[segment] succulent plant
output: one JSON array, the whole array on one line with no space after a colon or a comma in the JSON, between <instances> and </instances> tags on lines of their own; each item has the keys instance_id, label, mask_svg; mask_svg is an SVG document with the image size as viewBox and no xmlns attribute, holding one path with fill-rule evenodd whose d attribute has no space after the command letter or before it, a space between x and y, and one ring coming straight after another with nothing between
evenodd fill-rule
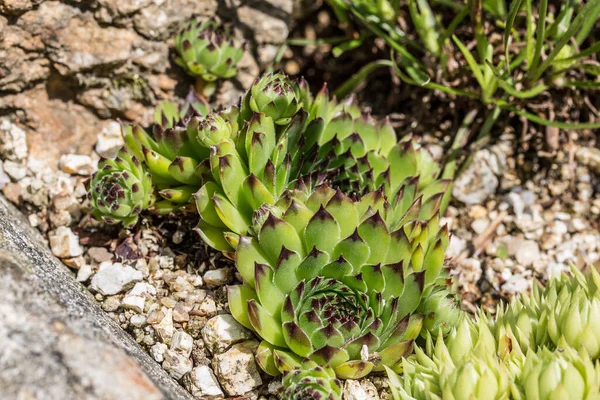
<instances>
[{"instance_id":1,"label":"succulent plant","mask_svg":"<svg viewBox=\"0 0 600 400\"><path fill-rule=\"evenodd\" d=\"M299 87L285 75L281 73L270 73L256 80L244 98L241 108L241 112L244 119L248 120L253 113L263 113L274 120L277 125L287 125L295 114L299 111L302 105L299 98Z\"/></svg>"},{"instance_id":2,"label":"succulent plant","mask_svg":"<svg viewBox=\"0 0 600 400\"><path fill-rule=\"evenodd\" d=\"M392 394L395 400L415 399L419 400L448 399L464 400L473 399L508 399L510 391L510 369L495 353L496 343L485 321L476 322L465 317L458 326L453 328L447 338L443 338L441 331L434 346L430 336L428 335L425 351L417 347L416 354L405 359L402 364L394 369L403 371L403 378L398 377L391 368L386 368L391 384Z\"/></svg>"},{"instance_id":3,"label":"succulent plant","mask_svg":"<svg viewBox=\"0 0 600 400\"><path fill-rule=\"evenodd\" d=\"M335 373L331 368L321 366L313 361L307 359L298 361L284 355L280 357L275 356L279 366L283 371L283 381L285 389L283 396L286 399L303 399L332 400L339 399L341 395L341 387L340 382L336 377Z\"/></svg>"},{"instance_id":4,"label":"succulent plant","mask_svg":"<svg viewBox=\"0 0 600 400\"><path fill-rule=\"evenodd\" d=\"M443 267L443 256L448 240L447 229L439 229L438 209L422 209L425 213L393 225L386 222L389 209L381 193L371 193L354 202L340 191L322 185L307 198L286 195L277 207L263 207L256 213L253 222L256 237L245 235L228 238L236 245L235 258L237 268L245 285L229 287L229 303L232 314L243 325L257 332L264 344L259 363L268 373L278 374L271 361L273 350L311 359L319 364L331 366L340 378L360 378L373 370L382 371L384 365L395 366L412 351L412 343L421 331L423 316L415 312L423 300L437 288L446 284L447 272Z\"/></svg>"},{"instance_id":5,"label":"succulent plant","mask_svg":"<svg viewBox=\"0 0 600 400\"><path fill-rule=\"evenodd\" d=\"M537 353L530 351L525 359L522 369L515 379L515 388L512 393L515 400L550 400L554 399L577 400L596 400L600 398L600 362L592 362L584 348L578 353L572 349L566 348L561 351L551 351L547 349L543 349Z\"/></svg>"},{"instance_id":6,"label":"succulent plant","mask_svg":"<svg viewBox=\"0 0 600 400\"><path fill-rule=\"evenodd\" d=\"M165 100L159 102L154 112L154 123L158 125L164 130L171 128L178 124L186 126L188 120L193 117L199 115L206 116L209 112L209 106L205 100L197 96L195 91L191 90L186 97L184 102L180 108L173 101Z\"/></svg>"},{"instance_id":7,"label":"succulent plant","mask_svg":"<svg viewBox=\"0 0 600 400\"><path fill-rule=\"evenodd\" d=\"M98 171L94 173L89 184L89 195L93 208L94 217L110 224L122 223L126 227L132 227L137 223L140 212L149 207L154 201L152 177L144 168L138 158L130 154L126 149L122 147L114 160L103 159L99 162Z\"/></svg>"},{"instance_id":8,"label":"succulent plant","mask_svg":"<svg viewBox=\"0 0 600 400\"><path fill-rule=\"evenodd\" d=\"M219 78L230 78L236 75L236 65L243 56L245 44L237 40L233 35L230 29L215 18L203 19L197 18L190 21L182 31L175 37L175 43L178 54L175 62L184 68L189 75L202 78L205 82L212 82Z\"/></svg>"},{"instance_id":9,"label":"succulent plant","mask_svg":"<svg viewBox=\"0 0 600 400\"><path fill-rule=\"evenodd\" d=\"M434 345L431 335L427 334L424 348L415 347L415 354L405 359L401 366L387 369L395 399L509 399L600 399L600 362L596 353L595 329L589 313L595 303L600 275L594 271L587 278L572 265L572 276L563 275L550 281L545 289L534 286L533 293L513 302L494 317L481 313L476 321L466 317L444 337L440 331ZM582 319L582 310L586 310L587 317ZM394 371L404 373L400 378Z\"/></svg>"},{"instance_id":10,"label":"succulent plant","mask_svg":"<svg viewBox=\"0 0 600 400\"><path fill-rule=\"evenodd\" d=\"M515 300L508 307L500 309L494 324L498 341L506 341L508 337L512 342L511 346L518 346L524 351L532 348L535 352L540 347L556 348L562 339L570 346L577 349L583 346L593 360L600 358L600 290L600 276L593 267L588 277L584 276L575 266L571 266L572 278L564 274L558 278L550 280L545 288L541 288L538 284L534 284L532 294Z\"/></svg>"}]
</instances>

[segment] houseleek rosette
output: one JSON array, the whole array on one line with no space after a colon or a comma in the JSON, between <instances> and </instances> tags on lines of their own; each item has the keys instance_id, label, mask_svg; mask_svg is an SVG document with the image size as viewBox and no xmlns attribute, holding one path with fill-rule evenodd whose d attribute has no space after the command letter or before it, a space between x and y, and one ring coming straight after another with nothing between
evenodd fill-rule
<instances>
[{"instance_id":1,"label":"houseleek rosette","mask_svg":"<svg viewBox=\"0 0 600 400\"><path fill-rule=\"evenodd\" d=\"M382 371L384 366L396 366L403 357L411 353L414 339L420 334L424 317L415 312L423 300L434 293L434 289L445 286L447 272L443 267L443 256L448 240L447 230L439 228L437 209L422 210L427 213L405 221L393 230L386 220L389 209L380 193L372 193L355 202L342 193L323 186L303 200L291 195L275 207L264 207L256 213L253 223L257 236L229 237L236 246L235 259L237 268L244 281L244 285L229 287L229 303L231 312L240 323L256 332L263 340L257 361L266 372L275 375L280 371L276 361L284 356L296 360L307 357L320 365L332 367L339 378L360 378L372 371ZM455 318L454 311L437 319Z\"/></svg>"},{"instance_id":2,"label":"houseleek rosette","mask_svg":"<svg viewBox=\"0 0 600 400\"><path fill-rule=\"evenodd\" d=\"M99 162L98 171L94 173L89 184L89 195L93 208L94 217L110 224L122 223L126 227L132 227L137 223L140 212L149 207L154 201L152 177L144 168L138 158L131 154L123 147L118 153L115 159L103 159Z\"/></svg>"},{"instance_id":3,"label":"houseleek rosette","mask_svg":"<svg viewBox=\"0 0 600 400\"><path fill-rule=\"evenodd\" d=\"M273 119L277 125L287 125L300 109L302 105L298 85L285 75L280 73L270 73L256 80L244 98L241 108L242 115L246 120L250 119L253 113L263 113Z\"/></svg>"},{"instance_id":4,"label":"houseleek rosette","mask_svg":"<svg viewBox=\"0 0 600 400\"><path fill-rule=\"evenodd\" d=\"M593 360L600 358L600 293L597 289L600 285L600 274L592 267L589 276L584 276L575 266L571 266L571 277L564 274L560 277L550 280L544 289L535 282L531 295L516 299L508 307L500 309L495 324L496 336L499 341L506 341L508 337L513 342L512 346L518 346L524 351L531 348L535 351L542 346L555 349L562 340L575 349L584 348Z\"/></svg>"},{"instance_id":5,"label":"houseleek rosette","mask_svg":"<svg viewBox=\"0 0 600 400\"><path fill-rule=\"evenodd\" d=\"M600 400L600 362L593 362L583 348L579 353L571 348L566 348L561 351L551 351L547 349L542 349L536 353L530 351L524 361L522 369L516 378L515 386L511 396L516 400L551 400L555 399L576 400Z\"/></svg>"},{"instance_id":6,"label":"houseleek rosette","mask_svg":"<svg viewBox=\"0 0 600 400\"><path fill-rule=\"evenodd\" d=\"M203 19L196 18L188 23L184 29L176 36L175 41L178 56L175 60L177 64L184 68L189 75L200 78L199 86L200 94L209 95L212 91L212 83L219 78L231 78L237 74L236 66L242 57L245 49L245 44L234 37L230 29L224 25L215 18Z\"/></svg>"},{"instance_id":7,"label":"houseleek rosette","mask_svg":"<svg viewBox=\"0 0 600 400\"><path fill-rule=\"evenodd\" d=\"M335 373L331 368L321 366L310 360L305 360L298 362L283 356L278 359L278 363L283 371L283 382L285 389L283 396L286 399L299 399L332 400L338 399L341 395L341 383L336 377Z\"/></svg>"},{"instance_id":8,"label":"houseleek rosette","mask_svg":"<svg viewBox=\"0 0 600 400\"><path fill-rule=\"evenodd\" d=\"M592 332L597 333L589 316L596 298L599 279L598 273L594 271L586 277L572 265L572 277L565 275L551 280L543 290L536 286L532 294L513 302L494 317L481 314L477 321L466 318L445 337L440 333L435 343L429 334L423 348L416 347L414 355L406 358L400 366L387 370L393 394L395 399L514 399L532 399L536 400L567 399L579 400L600 398L600 362L593 352L596 348ZM587 317L581 317L582 310L588 312ZM394 371L403 373L401 378Z\"/></svg>"}]
</instances>

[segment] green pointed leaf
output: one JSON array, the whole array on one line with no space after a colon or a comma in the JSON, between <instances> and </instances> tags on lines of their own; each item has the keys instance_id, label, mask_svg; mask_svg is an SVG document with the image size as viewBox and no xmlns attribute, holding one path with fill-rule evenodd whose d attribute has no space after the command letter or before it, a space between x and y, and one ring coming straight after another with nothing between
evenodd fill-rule
<instances>
[{"instance_id":1,"label":"green pointed leaf","mask_svg":"<svg viewBox=\"0 0 600 400\"><path fill-rule=\"evenodd\" d=\"M313 215L313 216L307 225L304 234L304 242L305 250L307 253L314 247L327 253L331 253L335 245L340 239L340 229L338 224L334 217L322 207Z\"/></svg>"},{"instance_id":2,"label":"green pointed leaf","mask_svg":"<svg viewBox=\"0 0 600 400\"><path fill-rule=\"evenodd\" d=\"M311 353L313 349L311 341L305 332L294 322L287 322L283 324L283 331L284 337L289 348L295 353L301 356L307 357Z\"/></svg>"},{"instance_id":3,"label":"green pointed leaf","mask_svg":"<svg viewBox=\"0 0 600 400\"><path fill-rule=\"evenodd\" d=\"M370 255L367 261L370 264L378 264L383 262L386 258L391 238L385 223L378 211L377 213L363 222L362 222L358 229L358 232L361 238L369 245L370 251Z\"/></svg>"},{"instance_id":4,"label":"green pointed leaf","mask_svg":"<svg viewBox=\"0 0 600 400\"><path fill-rule=\"evenodd\" d=\"M288 250L284 247L281 251L276 265L274 277L274 281L277 287L284 293L288 293L296 287L299 281L296 276L296 272L302 260L297 252Z\"/></svg>"},{"instance_id":5,"label":"green pointed leaf","mask_svg":"<svg viewBox=\"0 0 600 400\"><path fill-rule=\"evenodd\" d=\"M339 190L337 190L334 195L329 201L326 206L326 210L333 216L340 226L340 237L344 238L350 236L356 228L360 219L356 208L351 199Z\"/></svg>"},{"instance_id":6,"label":"green pointed leaf","mask_svg":"<svg viewBox=\"0 0 600 400\"><path fill-rule=\"evenodd\" d=\"M230 312L238 322L247 328L253 329L248 316L248 310L247 301L251 299L258 300L255 290L248 286L244 285L227 286L228 301Z\"/></svg>"},{"instance_id":7,"label":"green pointed leaf","mask_svg":"<svg viewBox=\"0 0 600 400\"><path fill-rule=\"evenodd\" d=\"M270 212L260 231L258 236L260 245L266 255L273 265L275 264L283 247L296 252L303 258L304 251L301 240L293 226L283 220L278 218Z\"/></svg>"},{"instance_id":8,"label":"green pointed leaf","mask_svg":"<svg viewBox=\"0 0 600 400\"><path fill-rule=\"evenodd\" d=\"M277 367L275 363L274 356L274 351L276 348L266 341L263 340L258 347L255 353L255 359L260 368L268 374L272 376L278 376L282 374Z\"/></svg>"},{"instance_id":9,"label":"green pointed leaf","mask_svg":"<svg viewBox=\"0 0 600 400\"><path fill-rule=\"evenodd\" d=\"M271 344L278 347L287 347L279 319L270 314L266 309L255 300L248 300L248 311L249 319L255 331L265 340Z\"/></svg>"},{"instance_id":10,"label":"green pointed leaf","mask_svg":"<svg viewBox=\"0 0 600 400\"><path fill-rule=\"evenodd\" d=\"M319 250L315 247L302 262L298 267L296 272L296 276L299 281L304 280L308 281L313 278L321 274L322 269L329 263L330 259L329 254Z\"/></svg>"},{"instance_id":11,"label":"green pointed leaf","mask_svg":"<svg viewBox=\"0 0 600 400\"><path fill-rule=\"evenodd\" d=\"M339 242L334 249L331 257L335 259L343 256L353 267L353 272L358 273L361 267L366 263L370 256L370 249L368 244L362 239L358 233L358 229L355 229L354 233L345 239Z\"/></svg>"},{"instance_id":12,"label":"green pointed leaf","mask_svg":"<svg viewBox=\"0 0 600 400\"><path fill-rule=\"evenodd\" d=\"M255 272L254 268L255 264L268 264L266 257L260 247L256 238L244 236L241 236L235 254L236 267L238 271L243 278L251 287L255 287Z\"/></svg>"}]
</instances>

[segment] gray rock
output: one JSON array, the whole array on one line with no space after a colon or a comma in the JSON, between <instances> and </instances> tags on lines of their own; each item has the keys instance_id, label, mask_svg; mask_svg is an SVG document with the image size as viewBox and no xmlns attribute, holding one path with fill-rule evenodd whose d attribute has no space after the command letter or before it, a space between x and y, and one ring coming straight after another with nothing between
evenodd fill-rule
<instances>
[{"instance_id":1,"label":"gray rock","mask_svg":"<svg viewBox=\"0 0 600 400\"><path fill-rule=\"evenodd\" d=\"M221 315L218 315L208 321L202 331L202 336L206 346L213 354L221 353L228 349L232 345L253 337L252 334L244 327L235 320L232 315L226 314Z\"/></svg>"},{"instance_id":2,"label":"gray rock","mask_svg":"<svg viewBox=\"0 0 600 400\"><path fill-rule=\"evenodd\" d=\"M196 399L205 399L215 397L222 398L224 395L214 374L210 367L207 365L201 365L196 367L188 374L183 379L184 386Z\"/></svg>"},{"instance_id":3,"label":"gray rock","mask_svg":"<svg viewBox=\"0 0 600 400\"><path fill-rule=\"evenodd\" d=\"M134 269L133 267L119 263L105 262L101 263L97 272L92 279L90 287L93 290L105 295L113 295L121 292L132 286L136 282L142 280L143 277L141 272Z\"/></svg>"},{"instance_id":4,"label":"gray rock","mask_svg":"<svg viewBox=\"0 0 600 400\"><path fill-rule=\"evenodd\" d=\"M255 362L254 352L258 346L258 342L254 341L247 341L235 345L226 353L215 355L212 363L214 372L227 395L232 396L242 395L261 385L262 381Z\"/></svg>"},{"instance_id":5,"label":"gray rock","mask_svg":"<svg viewBox=\"0 0 600 400\"><path fill-rule=\"evenodd\" d=\"M218 7L216 0L205 0L201 1L191 0L155 0L152 4L142 10L133 17L133 21L135 28L141 35L153 40L164 40L168 39L178 32L186 21L194 15L205 16L210 16L215 15Z\"/></svg>"},{"instance_id":6,"label":"gray rock","mask_svg":"<svg viewBox=\"0 0 600 400\"><path fill-rule=\"evenodd\" d=\"M191 399L190 395L175 382L137 345L132 337L124 331L100 309L92 297L74 278L73 274L50 253L39 234L30 228L27 222L18 216L18 211L0 196L0 336L2 340L2 356L0 360L0 384L3 399L42 398L46 400L106 399Z\"/></svg>"}]
</instances>

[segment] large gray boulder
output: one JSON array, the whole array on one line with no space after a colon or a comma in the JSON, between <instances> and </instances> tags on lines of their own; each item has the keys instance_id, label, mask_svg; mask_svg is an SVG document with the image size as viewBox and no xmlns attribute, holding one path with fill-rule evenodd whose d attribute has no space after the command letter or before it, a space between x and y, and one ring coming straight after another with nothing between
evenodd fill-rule
<instances>
[{"instance_id":1,"label":"large gray boulder","mask_svg":"<svg viewBox=\"0 0 600 400\"><path fill-rule=\"evenodd\" d=\"M87 290L75 281L73 274L51 254L38 232L32 229L16 209L0 195L0 391L2 399L42 399L46 400L95 399L126 399L130 400L187 399L193 398L140 348L135 341L101 310Z\"/></svg>"}]
</instances>

